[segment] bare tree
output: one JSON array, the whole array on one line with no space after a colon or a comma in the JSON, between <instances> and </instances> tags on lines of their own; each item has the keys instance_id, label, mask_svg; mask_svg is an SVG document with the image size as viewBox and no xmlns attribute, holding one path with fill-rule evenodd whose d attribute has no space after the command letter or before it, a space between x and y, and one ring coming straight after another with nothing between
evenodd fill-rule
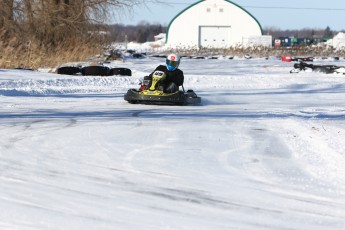
<instances>
[{"instance_id":1,"label":"bare tree","mask_svg":"<svg viewBox=\"0 0 345 230\"><path fill-rule=\"evenodd\" d=\"M112 13L121 10L127 10L139 4L145 4L145 0L15 0L0 0L0 28L7 28L13 25L15 20L17 20L17 26L20 26L20 31L26 31L28 35L24 36L40 41L44 44L49 44L53 45L58 44L67 39L83 38L90 36L90 31L95 29L104 30L104 27L94 26L104 24ZM14 15L18 16L16 19Z\"/></svg>"}]
</instances>

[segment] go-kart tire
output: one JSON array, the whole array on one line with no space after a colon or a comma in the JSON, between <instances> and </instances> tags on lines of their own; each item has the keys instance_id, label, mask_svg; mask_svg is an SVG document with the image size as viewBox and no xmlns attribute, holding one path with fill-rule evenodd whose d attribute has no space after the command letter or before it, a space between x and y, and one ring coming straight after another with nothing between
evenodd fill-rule
<instances>
[{"instance_id":1,"label":"go-kart tire","mask_svg":"<svg viewBox=\"0 0 345 230\"><path fill-rule=\"evenodd\" d=\"M135 58L140 59L146 57L142 54L138 53L136 53L132 54L132 57Z\"/></svg>"},{"instance_id":2,"label":"go-kart tire","mask_svg":"<svg viewBox=\"0 0 345 230\"><path fill-rule=\"evenodd\" d=\"M20 70L31 71L35 71L33 70L35 69L29 68L18 67L13 69Z\"/></svg>"},{"instance_id":3,"label":"go-kart tire","mask_svg":"<svg viewBox=\"0 0 345 230\"><path fill-rule=\"evenodd\" d=\"M109 76L110 69L108 68L110 67L102 66L86 66L81 69L81 71L82 75L87 76Z\"/></svg>"},{"instance_id":4,"label":"go-kart tire","mask_svg":"<svg viewBox=\"0 0 345 230\"><path fill-rule=\"evenodd\" d=\"M132 76L132 72L131 69L125 68L112 68L111 70L110 68L109 75L117 75L128 76Z\"/></svg>"},{"instance_id":5,"label":"go-kart tire","mask_svg":"<svg viewBox=\"0 0 345 230\"><path fill-rule=\"evenodd\" d=\"M71 75L75 75L81 73L81 69L80 67L72 66L62 66L64 67L60 67L56 70L57 74Z\"/></svg>"}]
</instances>

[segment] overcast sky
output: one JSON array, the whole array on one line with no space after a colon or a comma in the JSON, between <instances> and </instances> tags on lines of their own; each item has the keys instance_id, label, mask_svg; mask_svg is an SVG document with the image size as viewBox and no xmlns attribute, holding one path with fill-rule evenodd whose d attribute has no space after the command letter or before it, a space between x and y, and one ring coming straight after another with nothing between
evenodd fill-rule
<instances>
[{"instance_id":1,"label":"overcast sky","mask_svg":"<svg viewBox=\"0 0 345 230\"><path fill-rule=\"evenodd\" d=\"M297 29L310 28L323 29L328 26L333 30L345 30L345 0L287 0L283 1L273 0L233 0L232 2L237 4L244 8L254 16L260 23L263 28L272 27L283 29ZM112 22L130 25L135 25L144 21L154 24L158 23L164 25L168 25L171 20L180 12L192 4L198 2L197 0L160 0L161 3L151 3L147 1L146 6L142 5L136 7L128 14L118 17Z\"/></svg>"}]
</instances>

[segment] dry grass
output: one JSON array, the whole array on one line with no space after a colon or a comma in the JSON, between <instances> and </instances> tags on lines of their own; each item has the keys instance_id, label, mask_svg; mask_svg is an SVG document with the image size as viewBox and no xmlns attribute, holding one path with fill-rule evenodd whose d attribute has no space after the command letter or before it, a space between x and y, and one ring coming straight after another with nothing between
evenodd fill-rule
<instances>
[{"instance_id":1,"label":"dry grass","mask_svg":"<svg viewBox=\"0 0 345 230\"><path fill-rule=\"evenodd\" d=\"M166 53L178 53L184 56L215 56L219 55L226 56L243 56L247 54L253 57L258 57L281 56L285 55L288 56L302 56L325 57L345 57L345 50L336 50L333 48L325 46L324 47L318 46L311 46L289 47L274 47L270 48L262 47L245 47L237 46L239 47L219 48L210 48L198 49L194 47L181 47L174 49L167 50Z\"/></svg>"},{"instance_id":2,"label":"dry grass","mask_svg":"<svg viewBox=\"0 0 345 230\"><path fill-rule=\"evenodd\" d=\"M94 43L71 42L62 44L55 47L50 47L39 45L35 42L29 41L25 44L21 43L19 40L14 37L5 44L0 37L0 68L27 68L36 69L42 67L48 67L53 68L67 62L85 61L91 59L89 58L101 52L102 48Z\"/></svg>"}]
</instances>

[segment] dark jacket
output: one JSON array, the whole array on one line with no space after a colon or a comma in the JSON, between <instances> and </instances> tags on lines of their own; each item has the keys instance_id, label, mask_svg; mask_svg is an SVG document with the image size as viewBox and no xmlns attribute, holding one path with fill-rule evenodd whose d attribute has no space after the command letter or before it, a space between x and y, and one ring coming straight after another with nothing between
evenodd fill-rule
<instances>
[{"instance_id":1,"label":"dark jacket","mask_svg":"<svg viewBox=\"0 0 345 230\"><path fill-rule=\"evenodd\" d=\"M180 86L183 85L184 80L184 76L183 71L182 71L179 69L177 69L173 71L168 71L167 67L164 65L160 65L148 76L147 80L152 80L152 76L153 74L156 70L163 71L166 75L166 77L162 83L162 84L166 86L170 84L172 82L176 84L176 86Z\"/></svg>"}]
</instances>

